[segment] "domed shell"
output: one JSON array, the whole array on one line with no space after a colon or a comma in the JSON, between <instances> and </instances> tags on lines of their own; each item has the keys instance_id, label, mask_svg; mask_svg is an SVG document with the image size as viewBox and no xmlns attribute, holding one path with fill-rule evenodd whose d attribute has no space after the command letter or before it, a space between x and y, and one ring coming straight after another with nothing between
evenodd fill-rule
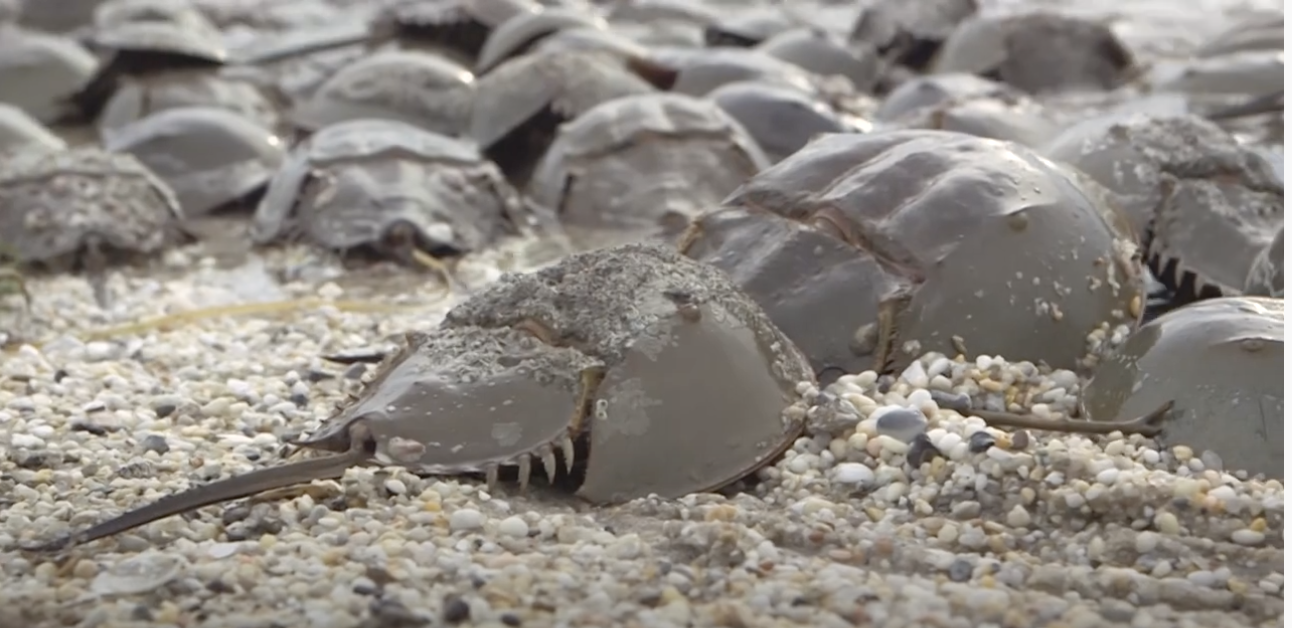
<instances>
[{"instance_id":1,"label":"domed shell","mask_svg":"<svg viewBox=\"0 0 1292 628\"><path fill-rule=\"evenodd\" d=\"M771 56L789 62L821 76L841 75L847 78L857 91L868 92L874 89L880 77L879 59L874 53L863 48L859 51L849 50L822 31L809 28L800 28L781 33L762 42L757 49Z\"/></svg>"},{"instance_id":2,"label":"domed shell","mask_svg":"<svg viewBox=\"0 0 1292 628\"><path fill-rule=\"evenodd\" d=\"M538 165L528 191L531 199L556 212L566 226L627 229L637 232L678 233L702 211L718 203L745 180L769 165L765 155L743 128L714 103L685 95L660 93L629 96L602 103L562 126L557 138Z\"/></svg>"},{"instance_id":3,"label":"domed shell","mask_svg":"<svg viewBox=\"0 0 1292 628\"><path fill-rule=\"evenodd\" d=\"M897 87L884 98L875 114L878 120L895 120L917 110L950 102L982 97L990 98L1014 95L1021 96L1021 92L1008 85L966 73L951 73L916 77Z\"/></svg>"},{"instance_id":4,"label":"domed shell","mask_svg":"<svg viewBox=\"0 0 1292 628\"><path fill-rule=\"evenodd\" d=\"M1195 53L1195 57L1203 58L1216 57L1237 53L1253 51L1283 51L1285 44L1285 17L1283 11L1259 11L1238 20L1234 24L1206 42Z\"/></svg>"},{"instance_id":5,"label":"domed shell","mask_svg":"<svg viewBox=\"0 0 1292 628\"><path fill-rule=\"evenodd\" d=\"M42 123L50 123L62 116L63 111L59 104L93 76L99 63L93 55L70 39L13 29L5 31L0 38L0 101L17 106Z\"/></svg>"},{"instance_id":6,"label":"domed shell","mask_svg":"<svg viewBox=\"0 0 1292 628\"><path fill-rule=\"evenodd\" d=\"M179 199L184 215L188 218L200 216L244 198L265 186L284 159L285 147L283 139L236 113L215 107L183 107L163 110L113 132L105 147L110 151L131 153L169 184Z\"/></svg>"},{"instance_id":7,"label":"domed shell","mask_svg":"<svg viewBox=\"0 0 1292 628\"><path fill-rule=\"evenodd\" d=\"M767 155L770 162L778 162L800 149L816 136L825 133L841 133L853 130L827 105L797 90L753 81L744 81L722 85L707 96L745 128Z\"/></svg>"},{"instance_id":8,"label":"domed shell","mask_svg":"<svg viewBox=\"0 0 1292 628\"><path fill-rule=\"evenodd\" d=\"M105 142L119 129L159 112L180 107L217 107L234 112L267 129L281 131L283 124L278 107L265 90L250 82L232 79L213 73L180 71L157 73L141 79L124 77L99 114L97 122L100 139Z\"/></svg>"},{"instance_id":9,"label":"domed shell","mask_svg":"<svg viewBox=\"0 0 1292 628\"><path fill-rule=\"evenodd\" d=\"M962 22L946 41L932 67L931 73L966 72L997 79L1030 93L1085 89L1111 89L1122 83L1134 62L1132 55L1106 25L1086 19L1045 12L1036 12L1019 15L979 15Z\"/></svg>"},{"instance_id":10,"label":"domed shell","mask_svg":"<svg viewBox=\"0 0 1292 628\"><path fill-rule=\"evenodd\" d=\"M433 249L451 249L458 252L474 250L507 232L530 226L521 211L516 192L503 180L495 165L483 159L474 145L392 120L358 119L327 126L301 144L275 176L256 210L251 231L253 241L265 244L289 233L302 234L331 249L340 250L367 245L378 247L390 228L398 224L412 226L416 237Z\"/></svg>"},{"instance_id":11,"label":"domed shell","mask_svg":"<svg viewBox=\"0 0 1292 628\"><path fill-rule=\"evenodd\" d=\"M672 58L660 59L662 65L677 68L677 77L670 91L701 97L726 84L739 81L758 81L798 89L807 94L814 94L816 90L810 74L800 67L756 50L736 48L719 48L710 50L687 51Z\"/></svg>"},{"instance_id":12,"label":"domed shell","mask_svg":"<svg viewBox=\"0 0 1292 628\"><path fill-rule=\"evenodd\" d=\"M774 36L794 27L794 22L780 6L773 7L759 7L740 10L729 16L720 16L704 28L704 41L708 47L752 47Z\"/></svg>"},{"instance_id":13,"label":"domed shell","mask_svg":"<svg viewBox=\"0 0 1292 628\"><path fill-rule=\"evenodd\" d=\"M168 186L133 156L106 152L95 147L78 147L63 151L24 151L10 155L0 163L0 244L9 247L21 261L50 261L77 253L91 234L116 250L146 254L154 253L178 239L177 219L180 209L175 196Z\"/></svg>"},{"instance_id":14,"label":"domed shell","mask_svg":"<svg viewBox=\"0 0 1292 628\"><path fill-rule=\"evenodd\" d=\"M532 0L434 0L403 2L382 9L371 22L369 27L373 43L377 44L394 39L430 47L443 52L460 62L472 64L477 60L491 32L513 17L525 13L537 13L543 6Z\"/></svg>"},{"instance_id":15,"label":"domed shell","mask_svg":"<svg viewBox=\"0 0 1292 628\"><path fill-rule=\"evenodd\" d=\"M1147 260L1155 273L1169 288L1190 290L1199 295L1237 294L1243 287L1251 261L1282 225L1284 187L1262 155L1236 142L1231 135L1214 124L1195 116L1153 117L1135 114L1098 117L1068 128L1044 150L1048 157L1074 165L1111 191L1147 244Z\"/></svg>"},{"instance_id":16,"label":"domed shell","mask_svg":"<svg viewBox=\"0 0 1292 628\"><path fill-rule=\"evenodd\" d=\"M689 256L725 269L807 354L820 374L897 369L927 351L1000 356L1070 368L1089 361L1091 333L1109 326L1136 326L1144 304L1134 237L1112 208L1102 205L1076 174L1016 144L939 131L891 131L868 134L828 134L751 179L724 202L725 208L700 218L681 244Z\"/></svg>"},{"instance_id":17,"label":"domed shell","mask_svg":"<svg viewBox=\"0 0 1292 628\"><path fill-rule=\"evenodd\" d=\"M848 38L851 44L875 49L883 58L914 69L923 69L933 58L943 43L961 22L978 12L977 0L924 0L917 2L906 0L873 0L862 8Z\"/></svg>"},{"instance_id":18,"label":"domed shell","mask_svg":"<svg viewBox=\"0 0 1292 628\"><path fill-rule=\"evenodd\" d=\"M292 113L292 121L301 128L312 131L342 121L365 118L377 118L397 120L446 135L458 135L467 131L474 86L474 76L462 66L435 55L416 51L386 51L362 58L346 66L321 85L308 100L301 103Z\"/></svg>"},{"instance_id":19,"label":"domed shell","mask_svg":"<svg viewBox=\"0 0 1292 628\"><path fill-rule=\"evenodd\" d=\"M199 14L195 13L178 21L160 20L127 20L98 24L92 39L95 45L109 50L148 53L158 53L216 64L224 63L229 55L220 32Z\"/></svg>"},{"instance_id":20,"label":"domed shell","mask_svg":"<svg viewBox=\"0 0 1292 628\"><path fill-rule=\"evenodd\" d=\"M539 39L557 31L572 28L583 28L606 29L608 25L604 18L581 9L562 7L546 7L537 12L522 12L510 18L492 31L480 52L475 68L476 74L483 74L490 71L506 60L522 52Z\"/></svg>"},{"instance_id":21,"label":"domed shell","mask_svg":"<svg viewBox=\"0 0 1292 628\"><path fill-rule=\"evenodd\" d=\"M1081 397L1086 416L1098 421L1125 421L1149 413L1169 400L1175 403L1160 438L1168 445L1187 445L1197 454L1209 450L1219 455L1227 470L1240 469L1282 480L1284 463L1284 305L1283 300L1257 297L1231 297L1205 300L1168 312L1131 335L1118 352L1099 365Z\"/></svg>"}]
</instances>

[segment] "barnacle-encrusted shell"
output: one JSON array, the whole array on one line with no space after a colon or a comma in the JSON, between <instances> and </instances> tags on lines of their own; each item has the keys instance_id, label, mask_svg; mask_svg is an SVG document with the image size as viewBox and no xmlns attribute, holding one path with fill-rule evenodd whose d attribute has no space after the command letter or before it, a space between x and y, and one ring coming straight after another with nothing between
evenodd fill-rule
<instances>
[{"instance_id":1,"label":"barnacle-encrusted shell","mask_svg":"<svg viewBox=\"0 0 1292 628\"><path fill-rule=\"evenodd\" d=\"M1210 122L1195 116L1152 117L1136 114L1128 116L1107 116L1084 122L1062 133L1045 149L1048 157L1074 165L1111 190L1147 244L1147 260L1156 274L1171 288L1184 288L1202 295L1204 289L1236 295L1244 285L1251 260L1263 249L1283 222L1283 187L1270 165L1258 152L1237 143L1231 135Z\"/></svg>"},{"instance_id":2,"label":"barnacle-encrusted shell","mask_svg":"<svg viewBox=\"0 0 1292 628\"><path fill-rule=\"evenodd\" d=\"M13 251L22 261L47 261L78 252L88 236L95 236L114 249L145 254L157 252L176 238L175 221L179 213L178 201L169 187L131 155L109 153L95 147L84 147L61 151L24 151L7 156L0 165L0 243Z\"/></svg>"},{"instance_id":3,"label":"barnacle-encrusted shell","mask_svg":"<svg viewBox=\"0 0 1292 628\"><path fill-rule=\"evenodd\" d=\"M538 328L550 344L575 348L603 363L605 369L585 420L589 448L586 475L578 494L596 503L617 502L656 493L667 498L719 487L738 479L780 453L802 429L801 421L783 415L798 382L811 379L809 363L757 306L717 269L688 260L665 248L634 244L574 255L535 273L509 275L449 312L442 327Z\"/></svg>"}]
</instances>

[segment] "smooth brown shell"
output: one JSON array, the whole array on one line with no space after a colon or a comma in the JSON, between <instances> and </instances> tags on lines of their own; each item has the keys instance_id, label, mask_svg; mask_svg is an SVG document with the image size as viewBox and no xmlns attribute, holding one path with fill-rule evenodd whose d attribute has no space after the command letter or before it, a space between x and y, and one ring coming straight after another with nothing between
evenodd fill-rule
<instances>
[{"instance_id":1,"label":"smooth brown shell","mask_svg":"<svg viewBox=\"0 0 1292 628\"><path fill-rule=\"evenodd\" d=\"M866 135L834 134L821 137L794 155L754 177L724 202L726 208L700 218L681 244L689 256L724 269L810 357L819 372L904 368L906 361L928 351L994 355L1070 368L1089 357L1088 335L1105 325L1136 325L1143 296L1134 235L1077 175L1018 145L941 131L890 131Z\"/></svg>"}]
</instances>

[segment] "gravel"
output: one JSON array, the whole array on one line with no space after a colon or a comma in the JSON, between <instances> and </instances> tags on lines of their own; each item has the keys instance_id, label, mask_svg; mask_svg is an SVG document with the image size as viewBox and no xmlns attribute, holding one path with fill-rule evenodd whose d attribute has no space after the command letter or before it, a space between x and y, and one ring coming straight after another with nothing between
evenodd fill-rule
<instances>
[{"instance_id":1,"label":"gravel","mask_svg":"<svg viewBox=\"0 0 1292 628\"><path fill-rule=\"evenodd\" d=\"M964 358L930 355L896 378L851 374L822 391L805 382L791 411L807 417L811 428L782 459L733 491L670 500L650 498L611 508L592 508L550 487L486 489L474 480L419 477L395 468L354 468L341 479L176 516L54 556L0 552L0 626L457 626L1003 626L1277 626L1283 619L1283 484L1223 471L1204 453L1178 447L1160 451L1147 439L1002 432L939 404L1069 413L1076 407L1078 376L985 356ZM0 310L0 329L23 341L0 361L0 547L45 540L188 486L278 462L284 438L309 432L374 374L372 367L326 363L321 355L359 354L438 320L451 302L432 278L418 284L396 271L329 280L339 271L300 248L272 251L238 268L222 268L193 248L169 255L166 272L110 278L115 302L109 313L95 310L85 281L72 277L36 278L34 311ZM293 311L182 321L151 329L108 329L164 314L245 302L249 274L275 279L273 299L300 298L306 305ZM465 283L477 286L525 255L506 250L463 268ZM380 285L399 285L398 298L379 296Z\"/></svg>"}]
</instances>

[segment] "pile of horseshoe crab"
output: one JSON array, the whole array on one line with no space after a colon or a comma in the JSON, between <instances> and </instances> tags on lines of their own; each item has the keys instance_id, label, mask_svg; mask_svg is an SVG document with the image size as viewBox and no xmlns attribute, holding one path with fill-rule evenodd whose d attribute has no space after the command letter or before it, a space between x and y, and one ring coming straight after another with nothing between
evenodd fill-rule
<instances>
[{"instance_id":1,"label":"pile of horseshoe crab","mask_svg":"<svg viewBox=\"0 0 1292 628\"><path fill-rule=\"evenodd\" d=\"M816 24L784 2L714 12L670 2L537 2L533 0L406 0L379 4L306 0L308 19L183 0L102 0L56 14L45 0L20 0L16 15L0 17L0 292L6 306L39 299L41 282L56 274L81 274L101 308L113 307L113 273L148 274L171 251L204 246L212 219L224 221L252 257L300 249L359 273L378 267L409 283L440 275L456 303L444 318L408 332L358 396L295 447L319 454L177 493L37 548L87 542L199 507L340 474L358 464L396 465L422 474L479 476L486 484L524 487L540 476L596 505L727 489L777 458L814 425L789 409L805 385L825 390L842 376L870 371L885 382L931 352L964 361L987 355L1080 374L1081 402L1070 417L1034 412L1026 406L956 408L993 426L1112 436L1136 433L1218 454L1230 468L1282 480L1283 349L1282 14L1241 20L1196 48L1141 53L1102 22L1046 9L986 13L971 0L869 2L846 24ZM516 241L560 241L564 256L469 286L456 266Z\"/></svg>"}]
</instances>

